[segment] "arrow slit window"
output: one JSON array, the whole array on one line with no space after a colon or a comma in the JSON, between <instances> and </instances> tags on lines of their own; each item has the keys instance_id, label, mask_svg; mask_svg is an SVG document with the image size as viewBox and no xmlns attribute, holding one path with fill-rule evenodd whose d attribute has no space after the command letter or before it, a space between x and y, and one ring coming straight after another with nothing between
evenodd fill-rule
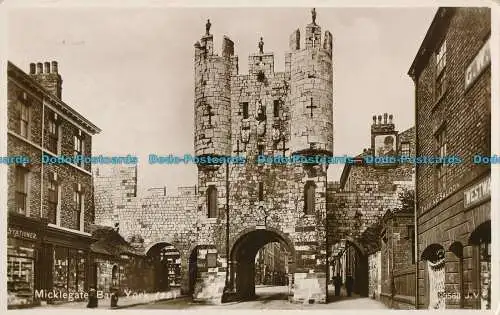
<instances>
[{"instance_id":1,"label":"arrow slit window","mask_svg":"<svg viewBox=\"0 0 500 315\"><path fill-rule=\"evenodd\" d=\"M315 181L307 181L307 182L304 189L304 213L307 214L313 214L315 210L315 194L316 186L314 182Z\"/></svg>"}]
</instances>

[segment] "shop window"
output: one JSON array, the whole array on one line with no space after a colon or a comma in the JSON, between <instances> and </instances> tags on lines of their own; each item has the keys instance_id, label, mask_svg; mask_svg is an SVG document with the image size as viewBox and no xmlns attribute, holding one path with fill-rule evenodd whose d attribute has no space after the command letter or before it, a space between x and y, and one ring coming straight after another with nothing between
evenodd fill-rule
<instances>
[{"instance_id":1,"label":"shop window","mask_svg":"<svg viewBox=\"0 0 500 315\"><path fill-rule=\"evenodd\" d=\"M8 238L7 257L7 302L8 306L28 305L33 303L34 291L34 243L29 241L11 238Z\"/></svg>"},{"instance_id":2,"label":"shop window","mask_svg":"<svg viewBox=\"0 0 500 315\"><path fill-rule=\"evenodd\" d=\"M314 182L315 181L307 181L307 182L304 189L304 213L309 215L310 214L314 214L315 210L315 192L316 186Z\"/></svg>"},{"instance_id":3,"label":"shop window","mask_svg":"<svg viewBox=\"0 0 500 315\"><path fill-rule=\"evenodd\" d=\"M16 205L16 209L18 213L23 214L29 216L28 201L28 197L29 175L29 170L22 166L17 166L15 170L16 176L16 191L15 195Z\"/></svg>"}]
</instances>

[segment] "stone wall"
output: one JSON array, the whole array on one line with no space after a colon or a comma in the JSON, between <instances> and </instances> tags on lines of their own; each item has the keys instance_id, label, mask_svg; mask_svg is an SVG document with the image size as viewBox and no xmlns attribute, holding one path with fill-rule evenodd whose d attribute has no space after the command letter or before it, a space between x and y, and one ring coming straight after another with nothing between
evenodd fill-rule
<instances>
[{"instance_id":1,"label":"stone wall","mask_svg":"<svg viewBox=\"0 0 500 315\"><path fill-rule=\"evenodd\" d=\"M151 247L159 243L172 245L179 251L181 258L182 290L188 291L188 264L189 256L197 243L197 231L199 227L197 217L196 195L183 193L178 195L156 196L135 196L137 179L136 166L131 167L116 167L109 169L100 168L94 178L96 214L96 224L108 226L114 226L118 222L119 232L122 236L139 250L146 255ZM185 187L182 192L188 191ZM142 240L137 243L137 239Z\"/></svg>"}]
</instances>

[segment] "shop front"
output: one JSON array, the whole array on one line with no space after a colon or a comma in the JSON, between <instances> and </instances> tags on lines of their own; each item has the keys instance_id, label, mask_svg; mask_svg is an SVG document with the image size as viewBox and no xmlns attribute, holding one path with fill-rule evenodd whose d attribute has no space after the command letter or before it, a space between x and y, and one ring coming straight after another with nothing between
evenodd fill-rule
<instances>
[{"instance_id":1,"label":"shop front","mask_svg":"<svg viewBox=\"0 0 500 315\"><path fill-rule=\"evenodd\" d=\"M43 225L42 221L14 214L9 216L7 234L7 302L8 308L16 308L33 306L38 304L34 297L39 279L39 262L41 243L41 232Z\"/></svg>"},{"instance_id":2,"label":"shop front","mask_svg":"<svg viewBox=\"0 0 500 315\"><path fill-rule=\"evenodd\" d=\"M90 244L95 240L87 233L77 232L48 224L46 220L28 217L14 213L9 213L8 221L7 262L7 303L9 309L31 307L46 303L62 303L86 299L88 288L95 284L91 283L94 278L91 271Z\"/></svg>"}]
</instances>

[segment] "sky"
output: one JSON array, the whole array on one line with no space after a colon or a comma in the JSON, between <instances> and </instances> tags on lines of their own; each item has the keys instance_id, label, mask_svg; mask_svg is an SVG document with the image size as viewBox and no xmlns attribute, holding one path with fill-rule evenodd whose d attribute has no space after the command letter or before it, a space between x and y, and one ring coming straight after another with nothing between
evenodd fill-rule
<instances>
[{"instance_id":1,"label":"sky","mask_svg":"<svg viewBox=\"0 0 500 315\"><path fill-rule=\"evenodd\" d=\"M16 8L8 13L8 59L28 73L29 63L57 60L62 78L62 99L103 131L93 137L93 155L116 155L136 154L139 158L138 173L139 192L152 187L165 187L173 194L178 186L196 185L197 173L195 165L151 165L146 161L149 154L163 155L193 153L194 124L194 44L204 34L207 17L211 20L215 49L220 53L223 35L229 36L235 42L235 54L239 56L240 75L247 72L247 56L258 51L258 39L263 36L265 52L275 52L275 71L284 71L284 56L288 48L289 35L299 27L302 34L311 19L310 8L83 8ZM356 155L370 145L370 127L373 114L393 113L397 131L402 131L414 126L414 85L407 72L438 8L413 8L317 8L317 24L333 34L334 155ZM329 181L339 180L342 166L338 165L329 169Z\"/></svg>"}]
</instances>

